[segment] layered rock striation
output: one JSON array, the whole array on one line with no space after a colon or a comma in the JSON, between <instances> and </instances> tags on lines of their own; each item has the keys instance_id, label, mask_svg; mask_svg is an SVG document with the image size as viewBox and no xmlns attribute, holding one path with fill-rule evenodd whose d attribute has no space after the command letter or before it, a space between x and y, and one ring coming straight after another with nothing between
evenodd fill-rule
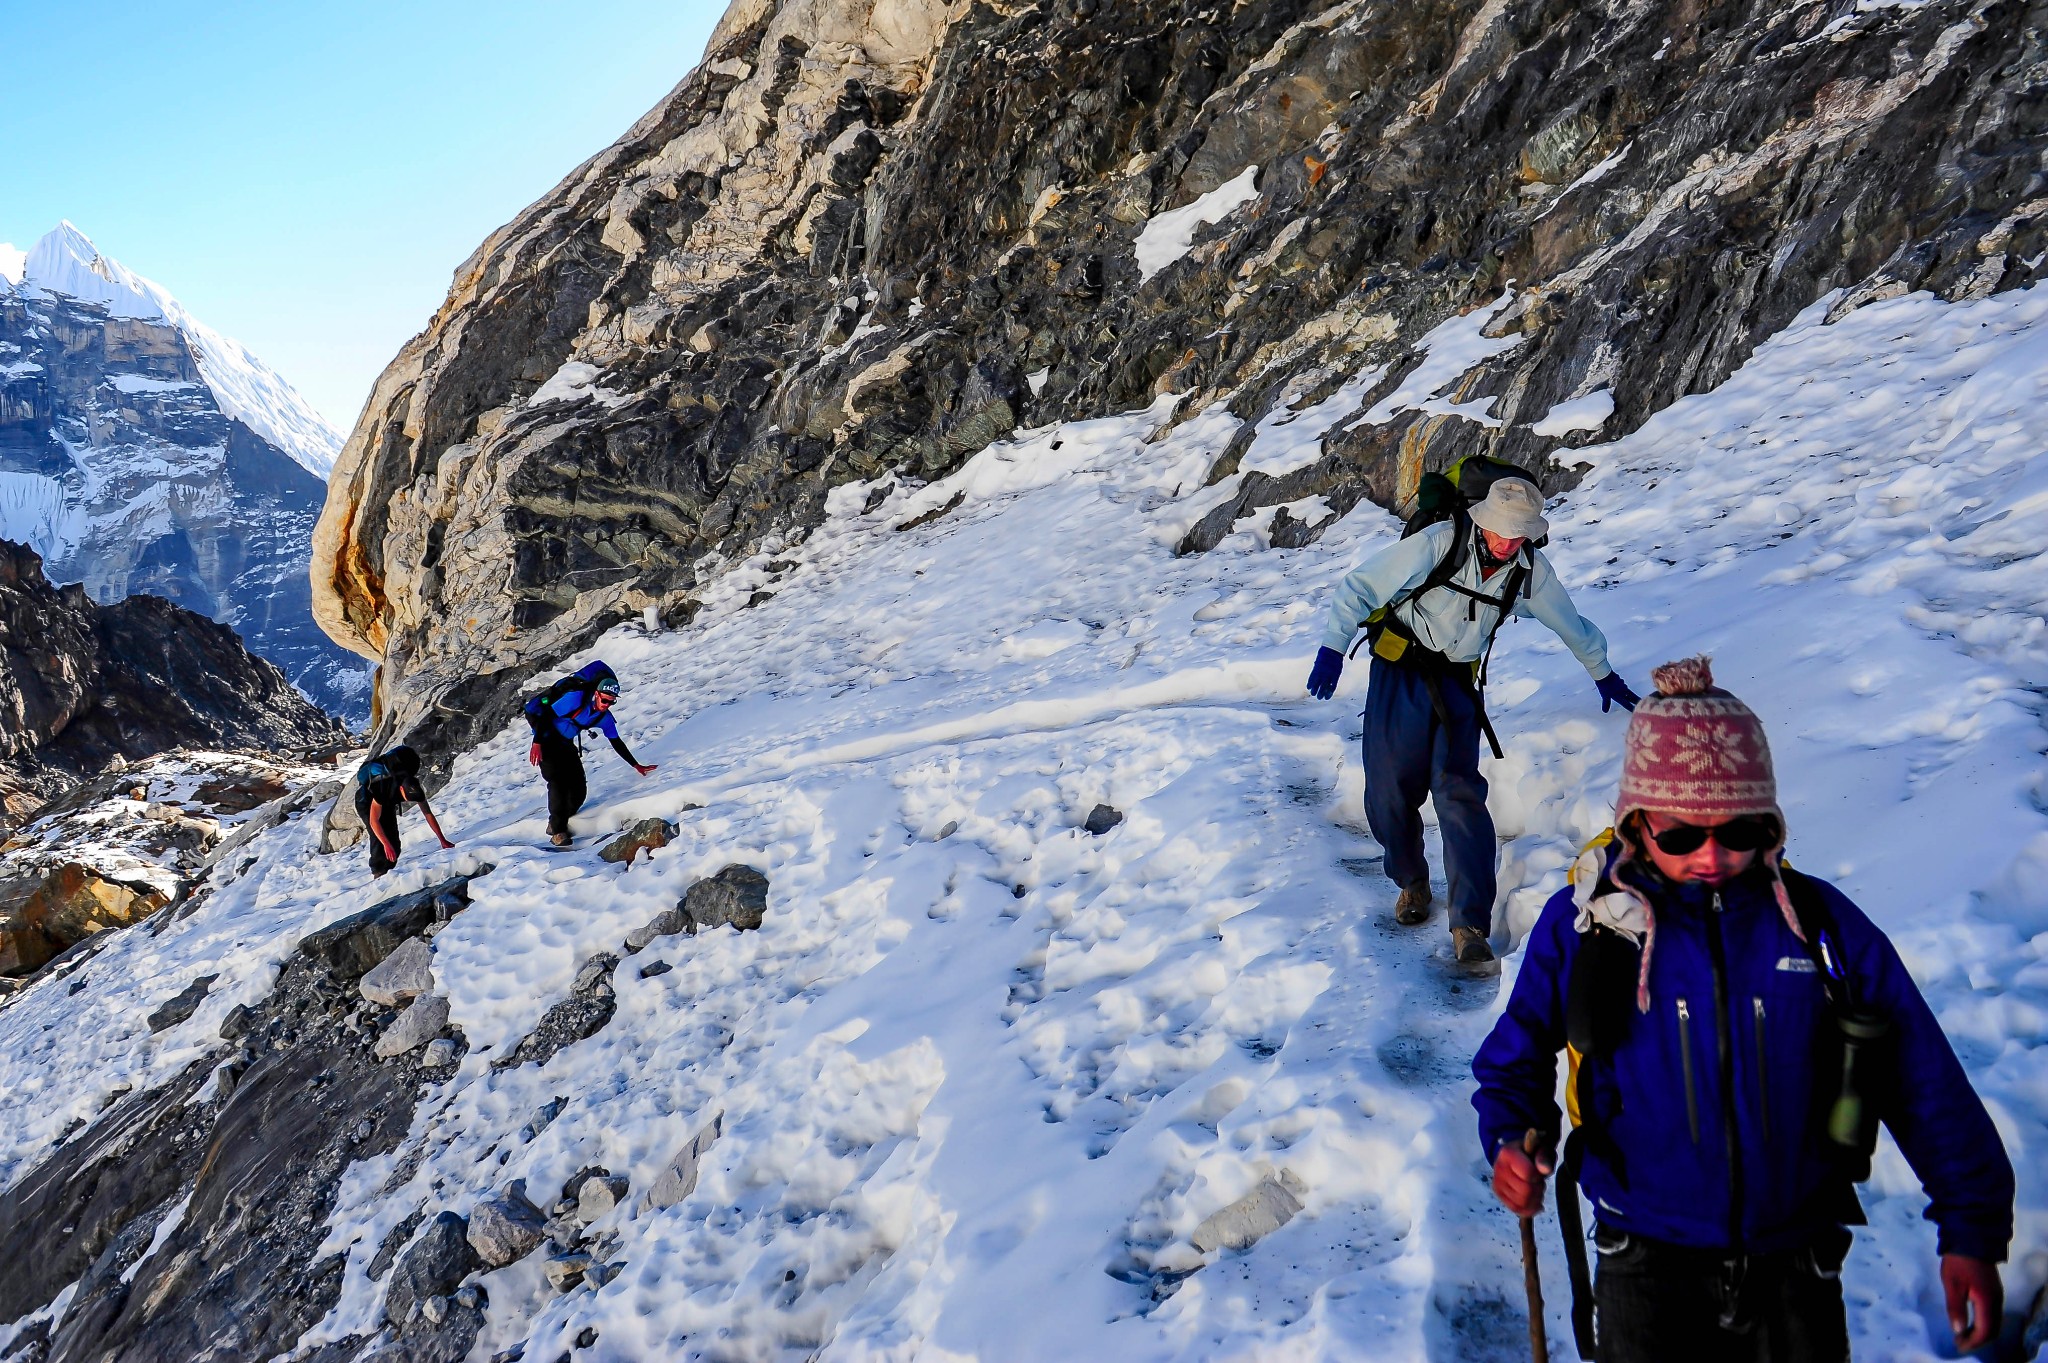
<instances>
[{"instance_id":1,"label":"layered rock striation","mask_svg":"<svg viewBox=\"0 0 2048 1363\"><path fill-rule=\"evenodd\" d=\"M1242 425L1181 548L1199 552L1250 520L1277 545L1298 544L1364 497L1398 507L1424 471L1478 450L1536 467L1553 490L1573 481L1575 446L1624 433L1679 397L1710 390L1798 311L1836 290L1836 310L1922 288L1964 298L2034 282L2048 259L2048 6L2023 0L1935 0L1919 5L1288 0L1223 7L1177 0L938 4L935 0L739 0L699 67L636 126L478 248L430 325L389 367L337 464L314 544L314 611L333 638L383 665L376 699L397 734L444 752L501 723L515 683L631 612L687 616L696 586L775 537L801 537L836 484L943 474L1015 427L1126 409L1178 392L1183 416L1222 403ZM1283 459L1259 443L1289 412L1339 395L1360 413Z\"/></svg>"},{"instance_id":2,"label":"layered rock striation","mask_svg":"<svg viewBox=\"0 0 2048 1363\"><path fill-rule=\"evenodd\" d=\"M154 596L133 596L102 607L77 584L58 589L45 578L39 557L27 547L0 539L0 804L10 825L69 786L114 766L182 746L292 754L335 744L347 738L340 725L305 699L275 666L249 653L233 630Z\"/></svg>"}]
</instances>

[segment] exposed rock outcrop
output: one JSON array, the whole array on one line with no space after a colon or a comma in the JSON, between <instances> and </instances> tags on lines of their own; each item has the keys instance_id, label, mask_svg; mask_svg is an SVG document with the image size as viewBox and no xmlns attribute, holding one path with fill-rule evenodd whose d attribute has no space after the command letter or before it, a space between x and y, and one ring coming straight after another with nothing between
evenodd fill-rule
<instances>
[{"instance_id":1,"label":"exposed rock outcrop","mask_svg":"<svg viewBox=\"0 0 2048 1363\"><path fill-rule=\"evenodd\" d=\"M1305 543L1324 522L1267 509L1319 495L1338 513L1365 497L1398 504L1423 471L1480 448L1571 481L1570 446L1625 432L1679 396L1710 389L1800 309L1835 288L1842 307L1915 288L1973 296L2039 278L2048 244L2048 183L2041 164L2044 8L2035 0L1937 0L1909 7L1727 3L1651 6L1281 0L1221 8L1179 0L1017 6L909 0L740 0L722 23L701 66L640 123L477 250L430 326L388 368L339 462L315 541L315 610L334 638L384 664L378 697L399 735L431 752L453 750L506 721L510 691L526 674L643 607L684 616L694 586L773 536L801 537L833 485L886 473L929 479L1015 426L1145 405L1165 389L1188 394L1182 414L1222 400L1247 424L1185 549L1205 549L1255 512L1274 544ZM1256 418L1356 381L1375 416L1334 429L1306 463L1242 468ZM1141 270L1135 245L1156 217L1236 180L1255 166L1256 197ZM1418 369L1421 340L1443 320L1484 305L1491 350L1439 375ZM1601 393L1613 409L1593 425L1539 435L1553 405Z\"/></svg>"},{"instance_id":2,"label":"exposed rock outcrop","mask_svg":"<svg viewBox=\"0 0 2048 1363\"><path fill-rule=\"evenodd\" d=\"M71 970L105 944L101 935L132 926L175 905L192 906L214 866L234 861L239 850L256 834L307 810L337 787L332 767L294 764L241 754L176 750L74 786L0 845L0 978L32 975L48 966ZM270 797L252 808L249 800Z\"/></svg>"},{"instance_id":3,"label":"exposed rock outcrop","mask_svg":"<svg viewBox=\"0 0 2048 1363\"><path fill-rule=\"evenodd\" d=\"M0 1276L0 1319L18 1320L75 1282L78 1287L57 1328L33 1346L47 1363L110 1358L270 1357L288 1352L338 1299L343 1258L319 1255L335 1190L350 1164L392 1151L406 1138L423 1072L414 1059L379 1060L371 1051L378 1006L361 999L355 984L365 968L434 921L436 908L460 910L467 877L379 905L306 939L283 968L271 998L228 1021L220 1050L199 1059L170 1084L117 1102L0 1194L0 1253L13 1268ZM469 1288L443 1299L475 1265L460 1214L442 1210L418 1236L398 1243L388 1301L399 1334L380 1346L393 1359L461 1359L482 1323L481 1297ZM334 1360L363 1357L372 1342L354 1337L317 1356Z\"/></svg>"},{"instance_id":4,"label":"exposed rock outcrop","mask_svg":"<svg viewBox=\"0 0 2048 1363\"><path fill-rule=\"evenodd\" d=\"M40 558L27 547L0 539L0 797L13 823L67 786L117 765L183 746L288 754L334 745L347 736L339 724L307 702L275 666L249 653L233 630L156 597L136 596L102 607L77 586L55 589L43 575Z\"/></svg>"}]
</instances>

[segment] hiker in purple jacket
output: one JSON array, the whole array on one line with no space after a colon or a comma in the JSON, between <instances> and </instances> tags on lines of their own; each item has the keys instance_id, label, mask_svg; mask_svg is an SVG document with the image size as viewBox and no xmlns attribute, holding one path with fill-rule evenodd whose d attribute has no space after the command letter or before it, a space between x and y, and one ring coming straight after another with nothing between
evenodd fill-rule
<instances>
[{"instance_id":1,"label":"hiker in purple jacket","mask_svg":"<svg viewBox=\"0 0 2048 1363\"><path fill-rule=\"evenodd\" d=\"M1480 1132L1498 1198L1518 1216L1541 1210L1545 1177L1557 1172L1569 1252L1582 1186L1596 1215L1598 1359L1605 1363L1845 1362L1850 1356L1839 1272L1861 1212L1852 1184L1866 1178L1880 1117L1930 1196L1948 1315L1958 1350L1974 1350L1997 1336L2003 1304L1999 1270L2013 1232L2014 1174L1998 1133L1891 942L1835 887L1783 864L1784 822L1762 724L1738 699L1714 686L1705 658L1659 668L1628 729L1613 841L1589 847L1533 928L1509 1004L1474 1060ZM1556 1054L1570 1043L1572 1133L1557 1158ZM1580 1306L1573 1322L1583 1337L1591 1323Z\"/></svg>"}]
</instances>

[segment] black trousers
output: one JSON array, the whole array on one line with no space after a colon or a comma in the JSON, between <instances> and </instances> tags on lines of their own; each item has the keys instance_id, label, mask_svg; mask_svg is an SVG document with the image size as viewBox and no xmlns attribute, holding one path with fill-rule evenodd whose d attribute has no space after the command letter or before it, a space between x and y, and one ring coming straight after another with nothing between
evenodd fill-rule
<instances>
[{"instance_id":1,"label":"black trousers","mask_svg":"<svg viewBox=\"0 0 2048 1363\"><path fill-rule=\"evenodd\" d=\"M548 832L552 834L568 834L570 818L583 806L587 796L587 780L579 746L556 732L542 734L538 740L541 751L540 770L548 790Z\"/></svg>"},{"instance_id":2,"label":"black trousers","mask_svg":"<svg viewBox=\"0 0 2048 1363\"><path fill-rule=\"evenodd\" d=\"M1649 1241L1601 1226L1595 1230L1600 1263L1595 1287L1599 1363L1848 1363L1850 1356L1839 1271L1851 1237L1846 1230L1809 1249L1728 1260L1715 1253Z\"/></svg>"},{"instance_id":3,"label":"black trousers","mask_svg":"<svg viewBox=\"0 0 2048 1363\"><path fill-rule=\"evenodd\" d=\"M381 875L389 871L395 863L396 855L401 849L397 808L394 804L380 807L378 823L390 845L393 855L387 856L384 846L371 826L370 807L372 803L367 792L359 784L355 799L355 807L364 825L369 846L370 867L373 875Z\"/></svg>"}]
</instances>

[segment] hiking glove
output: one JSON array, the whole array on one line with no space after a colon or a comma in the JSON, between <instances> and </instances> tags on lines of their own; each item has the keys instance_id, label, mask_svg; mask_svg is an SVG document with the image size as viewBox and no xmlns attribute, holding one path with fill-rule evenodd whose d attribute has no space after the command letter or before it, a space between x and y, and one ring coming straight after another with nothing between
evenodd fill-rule
<instances>
[{"instance_id":1,"label":"hiking glove","mask_svg":"<svg viewBox=\"0 0 2048 1363\"><path fill-rule=\"evenodd\" d=\"M1640 698L1615 671L1596 680L1596 686L1602 701L1602 712L1608 712L1612 706L1617 704L1627 711L1633 712Z\"/></svg>"},{"instance_id":2,"label":"hiking glove","mask_svg":"<svg viewBox=\"0 0 2048 1363\"><path fill-rule=\"evenodd\" d=\"M1333 697L1343 668L1343 658L1342 653L1324 646L1319 651L1307 684L1307 690L1316 699L1327 700Z\"/></svg>"}]
</instances>

